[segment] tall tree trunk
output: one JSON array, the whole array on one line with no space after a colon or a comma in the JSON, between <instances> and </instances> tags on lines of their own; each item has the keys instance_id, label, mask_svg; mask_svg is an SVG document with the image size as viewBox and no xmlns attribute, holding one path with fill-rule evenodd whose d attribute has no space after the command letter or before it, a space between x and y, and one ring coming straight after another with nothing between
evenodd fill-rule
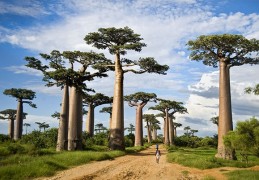
<instances>
[{"instance_id":1,"label":"tall tree trunk","mask_svg":"<svg viewBox=\"0 0 259 180\"><path fill-rule=\"evenodd\" d=\"M90 103L88 109L87 117L86 126L86 130L92 138L93 134L94 136L94 108L92 103Z\"/></svg>"},{"instance_id":2,"label":"tall tree trunk","mask_svg":"<svg viewBox=\"0 0 259 180\"><path fill-rule=\"evenodd\" d=\"M142 110L143 112L143 106L139 104L136 108L136 118L135 133L135 146L143 146L143 121L142 114L143 116Z\"/></svg>"},{"instance_id":3,"label":"tall tree trunk","mask_svg":"<svg viewBox=\"0 0 259 180\"><path fill-rule=\"evenodd\" d=\"M174 145L174 133L173 120L170 116L168 120L169 120L169 137L170 145Z\"/></svg>"},{"instance_id":4,"label":"tall tree trunk","mask_svg":"<svg viewBox=\"0 0 259 180\"><path fill-rule=\"evenodd\" d=\"M233 130L232 117L231 99L230 84L230 76L229 71L230 69L227 62L221 58L220 62L220 66L219 85L219 112L218 133L218 153L217 151L216 157L222 158L225 159L236 159L234 151L231 151L226 148L224 144L223 138L229 131Z\"/></svg>"},{"instance_id":5,"label":"tall tree trunk","mask_svg":"<svg viewBox=\"0 0 259 180\"><path fill-rule=\"evenodd\" d=\"M109 131L111 129L112 119L112 113L109 113Z\"/></svg>"},{"instance_id":6,"label":"tall tree trunk","mask_svg":"<svg viewBox=\"0 0 259 180\"><path fill-rule=\"evenodd\" d=\"M21 138L23 129L23 104L22 99L17 99L18 102L16 116L16 124L15 131L14 140L17 140Z\"/></svg>"},{"instance_id":7,"label":"tall tree trunk","mask_svg":"<svg viewBox=\"0 0 259 180\"><path fill-rule=\"evenodd\" d=\"M151 132L150 126L147 120L146 124L147 122L146 127L147 125L147 135L148 143L151 143L152 139L151 134Z\"/></svg>"},{"instance_id":8,"label":"tall tree trunk","mask_svg":"<svg viewBox=\"0 0 259 180\"><path fill-rule=\"evenodd\" d=\"M164 143L165 145L169 145L170 141L169 143L169 118L168 111L169 110L165 109L166 116L165 119L165 123L164 127L165 127L164 133L165 133L164 137L165 139Z\"/></svg>"},{"instance_id":9,"label":"tall tree trunk","mask_svg":"<svg viewBox=\"0 0 259 180\"><path fill-rule=\"evenodd\" d=\"M68 138L68 150L72 151L73 150L78 150L82 148L82 138L81 140L80 134L82 134L82 132L80 132L80 129L82 129L82 98L81 91L78 91L75 86L74 88L73 85L71 88L69 106L69 119Z\"/></svg>"},{"instance_id":10,"label":"tall tree trunk","mask_svg":"<svg viewBox=\"0 0 259 180\"><path fill-rule=\"evenodd\" d=\"M77 104L78 102L77 108L78 106L77 113L77 117L78 115L77 122L77 140L78 138L76 148L77 150L81 150L83 149L82 144L82 136L83 120L83 106L82 97L82 93L80 90L77 95L78 95L77 98Z\"/></svg>"},{"instance_id":11,"label":"tall tree trunk","mask_svg":"<svg viewBox=\"0 0 259 180\"><path fill-rule=\"evenodd\" d=\"M174 127L174 137L178 137L177 136L176 128L178 127Z\"/></svg>"},{"instance_id":12,"label":"tall tree trunk","mask_svg":"<svg viewBox=\"0 0 259 180\"><path fill-rule=\"evenodd\" d=\"M109 147L113 150L125 150L124 135L124 109L123 90L123 70L120 61L120 57L119 52L116 53L115 66L115 75L114 94L113 98L112 115L112 120L110 133L109 142Z\"/></svg>"},{"instance_id":13,"label":"tall tree trunk","mask_svg":"<svg viewBox=\"0 0 259 180\"><path fill-rule=\"evenodd\" d=\"M14 119L13 118L9 118L9 123L8 134L11 140L12 139L14 138Z\"/></svg>"},{"instance_id":14,"label":"tall tree trunk","mask_svg":"<svg viewBox=\"0 0 259 180\"><path fill-rule=\"evenodd\" d=\"M68 127L69 109L69 88L66 84L64 87L63 98L61 108L59 124L58 135L56 150L57 151L67 150L68 142Z\"/></svg>"},{"instance_id":15,"label":"tall tree trunk","mask_svg":"<svg viewBox=\"0 0 259 180\"><path fill-rule=\"evenodd\" d=\"M157 140L157 130L155 129L153 129L152 134L152 138L153 140Z\"/></svg>"}]
</instances>

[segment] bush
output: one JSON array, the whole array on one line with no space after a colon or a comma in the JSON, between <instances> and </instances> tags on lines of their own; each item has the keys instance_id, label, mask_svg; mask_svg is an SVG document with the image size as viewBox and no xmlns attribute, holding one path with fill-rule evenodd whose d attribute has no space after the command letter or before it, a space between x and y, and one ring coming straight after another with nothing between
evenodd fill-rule
<instances>
[{"instance_id":1,"label":"bush","mask_svg":"<svg viewBox=\"0 0 259 180\"><path fill-rule=\"evenodd\" d=\"M8 135L0 134L0 142L4 142L9 141L11 140L9 136Z\"/></svg>"},{"instance_id":2,"label":"bush","mask_svg":"<svg viewBox=\"0 0 259 180\"><path fill-rule=\"evenodd\" d=\"M125 143L125 147L133 147L135 143L135 135L130 133L131 134L129 134L124 137Z\"/></svg>"},{"instance_id":3,"label":"bush","mask_svg":"<svg viewBox=\"0 0 259 180\"><path fill-rule=\"evenodd\" d=\"M25 153L25 148L21 145L17 143L11 143L7 148L7 149L9 152L9 154L21 154Z\"/></svg>"},{"instance_id":4,"label":"bush","mask_svg":"<svg viewBox=\"0 0 259 180\"><path fill-rule=\"evenodd\" d=\"M44 132L37 131L33 131L29 134L22 136L21 140L19 141L22 143L34 145L37 148L55 148L56 146L58 133L58 129L57 128L53 128Z\"/></svg>"}]
</instances>

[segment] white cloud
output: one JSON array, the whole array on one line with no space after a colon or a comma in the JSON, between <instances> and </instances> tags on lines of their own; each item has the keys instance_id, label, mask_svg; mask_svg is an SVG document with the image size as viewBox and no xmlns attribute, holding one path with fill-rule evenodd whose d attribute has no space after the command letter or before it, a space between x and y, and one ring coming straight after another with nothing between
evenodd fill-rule
<instances>
[{"instance_id":1,"label":"white cloud","mask_svg":"<svg viewBox=\"0 0 259 180\"><path fill-rule=\"evenodd\" d=\"M35 0L17 1L12 1L12 0L8 2L6 1L1 1L0 4L0 14L12 14L25 16L29 16L36 17L40 15L45 15L50 13L45 10L40 2Z\"/></svg>"},{"instance_id":2,"label":"white cloud","mask_svg":"<svg viewBox=\"0 0 259 180\"><path fill-rule=\"evenodd\" d=\"M212 8L206 5L205 2L193 0L140 0L130 1L94 0L64 0L44 8L39 6L40 3L26 7L21 5L11 6L2 9L0 13L10 13L24 15L28 16L29 10L34 7L38 12L32 11L32 16L44 15L54 12L62 17L59 21L52 22L48 24L39 24L27 28L10 30L5 27L0 27L1 42L7 42L37 52L48 53L53 50L79 50L83 51L94 50L98 50L86 44L83 39L88 32L94 32L101 27L121 27L128 26L143 37L144 41L147 45L140 53L133 52L129 52L126 57L134 59L140 57L154 57L161 64L165 64L169 65L171 69L166 76L152 74L134 75L130 73L125 74L125 94L133 93L144 90L156 93L163 98L175 99L179 101L184 101L189 112L189 115L177 115L177 119L180 123L185 122L185 118L188 117L188 123L194 122L192 126L203 129L201 131L211 132L215 132L215 126L205 126L211 122L206 123L217 111L217 105L218 71L197 63L188 61L186 42L202 34L229 33L235 33L242 34L248 38L259 38L259 14L245 14L240 12L229 14L215 14ZM242 94L242 89L248 85L254 85L250 82L257 82L257 77L258 67L243 66L231 68L231 84L234 119L245 118L250 114L252 116L258 100L258 97ZM109 78L97 79L91 82L87 82L87 86L107 95L113 95L114 74L112 71ZM59 92L61 91L54 88L48 88L41 85L29 85L34 91L51 94ZM40 76L39 72L22 67L12 67L7 68L16 73L27 73ZM105 52L108 58L115 59L105 51L100 50L97 52ZM124 117L130 122L131 117ZM245 109L244 104L249 107ZM191 93L188 97L187 93ZM200 121L201 125L197 125ZM47 12L47 9L52 10Z\"/></svg>"},{"instance_id":3,"label":"white cloud","mask_svg":"<svg viewBox=\"0 0 259 180\"><path fill-rule=\"evenodd\" d=\"M3 68L5 69L12 72L16 74L27 74L37 76L42 76L42 73L40 71L26 67L27 66L11 66Z\"/></svg>"}]
</instances>

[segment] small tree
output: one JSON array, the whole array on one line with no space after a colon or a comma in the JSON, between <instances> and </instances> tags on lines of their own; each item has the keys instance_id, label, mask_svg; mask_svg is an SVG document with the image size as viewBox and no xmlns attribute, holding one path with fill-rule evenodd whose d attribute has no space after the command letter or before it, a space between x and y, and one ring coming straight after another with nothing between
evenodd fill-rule
<instances>
[{"instance_id":1,"label":"small tree","mask_svg":"<svg viewBox=\"0 0 259 180\"><path fill-rule=\"evenodd\" d=\"M111 128L111 124L112 112L112 107L104 107L98 112L103 113L108 113L109 115L109 130Z\"/></svg>"},{"instance_id":2,"label":"small tree","mask_svg":"<svg viewBox=\"0 0 259 180\"><path fill-rule=\"evenodd\" d=\"M191 129L190 131L190 135L193 136L195 136L193 135L199 131L197 130Z\"/></svg>"},{"instance_id":3,"label":"small tree","mask_svg":"<svg viewBox=\"0 0 259 180\"><path fill-rule=\"evenodd\" d=\"M249 87L245 88L245 93L250 94L259 95L259 84L258 84L256 85L254 86L256 87Z\"/></svg>"},{"instance_id":4,"label":"small tree","mask_svg":"<svg viewBox=\"0 0 259 180\"><path fill-rule=\"evenodd\" d=\"M224 137L224 144L231 150L235 149L240 151L240 154L246 162L247 164L248 162L248 156L251 152L259 157L259 120L254 117L249 120L247 120L243 122L237 122L236 129L237 130L231 131Z\"/></svg>"},{"instance_id":5,"label":"small tree","mask_svg":"<svg viewBox=\"0 0 259 180\"><path fill-rule=\"evenodd\" d=\"M167 145L173 145L174 143L174 136L173 119L175 118L174 115L176 113L180 113L182 114L187 113L187 109L184 107L182 102L172 101L171 100L157 99L161 102L159 104L153 107L150 107L149 109L161 111L164 118L164 143Z\"/></svg>"},{"instance_id":6,"label":"small tree","mask_svg":"<svg viewBox=\"0 0 259 180\"><path fill-rule=\"evenodd\" d=\"M112 102L112 98L108 97L101 93L97 93L93 95L85 94L84 93L83 100L83 104L87 105L88 107L87 119L86 124L86 132L88 132L90 136L93 136L94 126L94 111L95 107L105 104L111 103Z\"/></svg>"},{"instance_id":7,"label":"small tree","mask_svg":"<svg viewBox=\"0 0 259 180\"><path fill-rule=\"evenodd\" d=\"M23 105L24 103L29 104L31 107L36 108L36 105L32 103L31 99L32 100L36 97L34 92L32 90L11 88L12 89L6 89L3 93L6 95L13 97L15 97L18 102L16 116L16 126L15 130L14 139L17 140L21 138L23 129L23 118L24 120Z\"/></svg>"},{"instance_id":8,"label":"small tree","mask_svg":"<svg viewBox=\"0 0 259 180\"><path fill-rule=\"evenodd\" d=\"M153 114L145 114L144 113L143 118L146 123L146 126L144 126L148 129L147 130L148 143L151 143L152 139L151 132L151 122L157 121L156 120L156 116Z\"/></svg>"},{"instance_id":9,"label":"small tree","mask_svg":"<svg viewBox=\"0 0 259 180\"><path fill-rule=\"evenodd\" d=\"M30 125L29 123L24 123L23 126L25 126L26 132L26 136L27 134L27 128L31 126Z\"/></svg>"},{"instance_id":10,"label":"small tree","mask_svg":"<svg viewBox=\"0 0 259 180\"><path fill-rule=\"evenodd\" d=\"M191 130L190 126L185 126L187 127L184 127L185 132L186 131L185 135L188 136L190 136L190 134L189 130Z\"/></svg>"},{"instance_id":11,"label":"small tree","mask_svg":"<svg viewBox=\"0 0 259 180\"><path fill-rule=\"evenodd\" d=\"M219 116L215 116L217 117L213 117L209 120L213 122L212 123L217 125L218 127L218 124Z\"/></svg>"},{"instance_id":12,"label":"small tree","mask_svg":"<svg viewBox=\"0 0 259 180\"><path fill-rule=\"evenodd\" d=\"M174 134L175 132L174 136L177 137L177 131L176 131L178 127L181 127L182 125L183 124L174 122Z\"/></svg>"},{"instance_id":13,"label":"small tree","mask_svg":"<svg viewBox=\"0 0 259 180\"><path fill-rule=\"evenodd\" d=\"M7 109L5 110L0 112L0 119L8 119L9 123L8 134L11 139L15 138L14 137L14 121L16 117L16 114L17 110L11 109Z\"/></svg>"},{"instance_id":14,"label":"small tree","mask_svg":"<svg viewBox=\"0 0 259 180\"><path fill-rule=\"evenodd\" d=\"M95 127L96 133L98 130L100 134L101 130L105 129L104 128L104 127L102 123L99 123L95 125L96 129Z\"/></svg>"},{"instance_id":15,"label":"small tree","mask_svg":"<svg viewBox=\"0 0 259 180\"><path fill-rule=\"evenodd\" d=\"M131 134L133 134L133 131L135 131L135 126L131 123L128 125L130 126L124 129L128 129L128 132Z\"/></svg>"}]
</instances>

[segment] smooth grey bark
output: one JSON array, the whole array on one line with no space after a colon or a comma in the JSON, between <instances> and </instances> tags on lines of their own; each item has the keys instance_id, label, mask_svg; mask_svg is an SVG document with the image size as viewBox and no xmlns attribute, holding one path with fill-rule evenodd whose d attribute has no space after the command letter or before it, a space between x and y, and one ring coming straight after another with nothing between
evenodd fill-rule
<instances>
[{"instance_id":1,"label":"smooth grey bark","mask_svg":"<svg viewBox=\"0 0 259 180\"><path fill-rule=\"evenodd\" d=\"M94 108L92 103L89 103L88 108L87 118L86 125L86 130L92 138L93 134L94 136Z\"/></svg>"},{"instance_id":2,"label":"smooth grey bark","mask_svg":"<svg viewBox=\"0 0 259 180\"><path fill-rule=\"evenodd\" d=\"M113 100L112 115L112 119L110 132L109 143L109 147L113 150L125 150L124 133L124 112L123 85L124 74L120 61L120 57L119 52L116 53L115 66L115 76L114 93Z\"/></svg>"},{"instance_id":3,"label":"smooth grey bark","mask_svg":"<svg viewBox=\"0 0 259 180\"><path fill-rule=\"evenodd\" d=\"M23 129L23 104L22 99L17 99L18 103L17 107L16 120L16 125L15 129L14 140L17 140L21 138Z\"/></svg>"},{"instance_id":4,"label":"smooth grey bark","mask_svg":"<svg viewBox=\"0 0 259 180\"><path fill-rule=\"evenodd\" d=\"M57 151L67 150L68 142L68 128L69 110L69 88L66 84L64 87L64 88L62 104L61 108L59 124L58 135L56 150Z\"/></svg>"},{"instance_id":5,"label":"smooth grey bark","mask_svg":"<svg viewBox=\"0 0 259 180\"><path fill-rule=\"evenodd\" d=\"M152 132L152 138L153 140L157 140L157 129L153 129Z\"/></svg>"},{"instance_id":6,"label":"smooth grey bark","mask_svg":"<svg viewBox=\"0 0 259 180\"><path fill-rule=\"evenodd\" d=\"M10 136L10 139L13 139L14 137L14 119L13 118L9 118L8 121L9 121L8 134L9 138Z\"/></svg>"},{"instance_id":7,"label":"smooth grey bark","mask_svg":"<svg viewBox=\"0 0 259 180\"><path fill-rule=\"evenodd\" d=\"M227 159L236 159L235 154L235 152L229 150L225 147L223 138L228 132L233 130L232 117L231 99L230 84L230 75L229 70L230 72L230 67L223 57L221 60L220 58L220 65L219 86L219 112L218 133L218 150L216 155L215 156L220 158Z\"/></svg>"},{"instance_id":8,"label":"smooth grey bark","mask_svg":"<svg viewBox=\"0 0 259 180\"><path fill-rule=\"evenodd\" d=\"M135 133L135 145L133 146L143 146L143 107L148 103L141 103L136 106L136 116Z\"/></svg>"},{"instance_id":9,"label":"smooth grey bark","mask_svg":"<svg viewBox=\"0 0 259 180\"><path fill-rule=\"evenodd\" d=\"M164 143L165 145L169 145L170 144L169 137L169 117L168 110L166 107L165 112L165 119L164 124L165 122L164 126L165 130L164 128L164 139L165 137Z\"/></svg>"},{"instance_id":10,"label":"smooth grey bark","mask_svg":"<svg viewBox=\"0 0 259 180\"><path fill-rule=\"evenodd\" d=\"M147 130L147 135L148 143L151 143L152 139L151 135L151 131L149 122L147 120L146 124Z\"/></svg>"},{"instance_id":11,"label":"smooth grey bark","mask_svg":"<svg viewBox=\"0 0 259 180\"><path fill-rule=\"evenodd\" d=\"M170 145L174 145L174 133L173 120L170 116L168 120L169 121L168 125L169 123L169 139Z\"/></svg>"},{"instance_id":12,"label":"smooth grey bark","mask_svg":"<svg viewBox=\"0 0 259 180\"><path fill-rule=\"evenodd\" d=\"M69 151L78 150L82 149L82 95L80 91L78 91L76 87L72 86L71 88L69 104L69 118L68 137L68 149Z\"/></svg>"}]
</instances>

